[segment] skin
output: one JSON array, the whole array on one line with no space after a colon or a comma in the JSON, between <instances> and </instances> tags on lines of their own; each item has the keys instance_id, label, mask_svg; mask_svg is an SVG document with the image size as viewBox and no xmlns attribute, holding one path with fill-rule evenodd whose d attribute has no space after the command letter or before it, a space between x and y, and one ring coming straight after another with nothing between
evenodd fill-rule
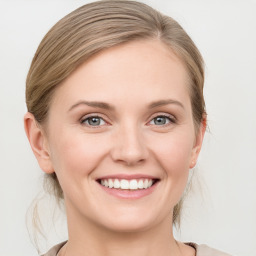
<instances>
[{"instance_id":1,"label":"skin","mask_svg":"<svg viewBox=\"0 0 256 256\"><path fill-rule=\"evenodd\" d=\"M202 144L206 125L201 124L196 132L192 115L187 72L183 64L171 50L158 40L132 42L105 50L90 59L71 74L56 90L51 104L47 123L39 127L31 113L25 114L25 129L32 148L42 170L47 173L56 173L64 193L68 221L69 241L60 251L60 255L72 256L77 255L127 255L127 251L130 255L195 255L194 249L184 244L176 242L172 233L172 210L178 202L185 188L189 171L196 163ZM106 193L96 180L104 175L130 175L137 174L155 176L159 181L151 194L138 199L122 199ZM111 106L108 110L103 103L99 106L89 106L81 101L102 102ZM97 126L90 125L91 116L99 117ZM160 124L156 122L156 116L160 116Z\"/></svg>"}]
</instances>

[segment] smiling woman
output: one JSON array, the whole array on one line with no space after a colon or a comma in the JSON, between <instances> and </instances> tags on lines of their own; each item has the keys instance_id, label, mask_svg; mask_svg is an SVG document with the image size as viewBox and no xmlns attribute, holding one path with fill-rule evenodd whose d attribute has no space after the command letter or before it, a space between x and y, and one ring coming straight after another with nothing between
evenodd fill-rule
<instances>
[{"instance_id":1,"label":"smiling woman","mask_svg":"<svg viewBox=\"0 0 256 256\"><path fill-rule=\"evenodd\" d=\"M190 169L195 166L202 145L206 124L206 115L203 94L204 75L201 55L192 41L180 25L171 18L161 14L147 5L133 1L112 0L91 3L76 10L59 21L48 33L41 42L33 60L27 77L26 98L28 111L24 119L26 133L34 153L47 181L51 180L55 196L65 202L68 225L68 241L55 246L45 256L100 255L175 255L227 255L216 250L190 243L180 243L174 239L172 225L178 222L181 205L181 198L186 186Z\"/></svg>"}]
</instances>

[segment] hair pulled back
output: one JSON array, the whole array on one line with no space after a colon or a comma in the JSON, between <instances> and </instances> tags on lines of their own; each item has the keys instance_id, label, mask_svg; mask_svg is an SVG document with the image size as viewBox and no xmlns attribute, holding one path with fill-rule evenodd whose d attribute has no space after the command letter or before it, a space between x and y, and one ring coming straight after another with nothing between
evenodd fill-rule
<instances>
[{"instance_id":1,"label":"hair pulled back","mask_svg":"<svg viewBox=\"0 0 256 256\"><path fill-rule=\"evenodd\" d=\"M26 82L26 101L28 112L32 113L39 124L44 124L47 120L48 113L53 95L57 87L80 65L97 53L105 49L135 40L148 39L154 39L159 40L167 45L180 59L184 63L190 78L189 89L194 121L196 128L202 122L205 112L205 105L203 96L204 74L203 60L199 51L191 39L179 24L173 19L164 15L145 4L134 1L126 0L104 0L91 3L83 6L70 13L54 25L42 40L33 58ZM45 189L50 193L54 195L58 201L63 199L63 193L55 173L45 175ZM181 206L181 202L175 206L173 217L173 224L179 222Z\"/></svg>"}]
</instances>

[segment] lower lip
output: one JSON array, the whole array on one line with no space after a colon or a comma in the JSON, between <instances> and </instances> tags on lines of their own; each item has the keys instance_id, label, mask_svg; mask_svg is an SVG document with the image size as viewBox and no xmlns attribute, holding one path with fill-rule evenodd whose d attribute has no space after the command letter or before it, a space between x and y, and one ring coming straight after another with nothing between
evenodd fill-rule
<instances>
[{"instance_id":1,"label":"lower lip","mask_svg":"<svg viewBox=\"0 0 256 256\"><path fill-rule=\"evenodd\" d=\"M106 192L109 194L118 198L125 199L139 199L149 195L155 190L157 185L160 182L157 182L149 188L145 189L131 190L125 190L110 188L103 186L102 185L98 183L101 188Z\"/></svg>"}]
</instances>

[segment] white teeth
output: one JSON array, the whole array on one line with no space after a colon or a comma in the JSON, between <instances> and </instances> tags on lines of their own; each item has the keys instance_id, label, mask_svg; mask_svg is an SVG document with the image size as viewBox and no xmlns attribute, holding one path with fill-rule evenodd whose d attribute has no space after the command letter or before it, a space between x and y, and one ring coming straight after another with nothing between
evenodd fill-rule
<instances>
[{"instance_id":1,"label":"white teeth","mask_svg":"<svg viewBox=\"0 0 256 256\"><path fill-rule=\"evenodd\" d=\"M149 183L147 178L144 182L143 186L145 190L148 186L148 182Z\"/></svg>"},{"instance_id":2,"label":"white teeth","mask_svg":"<svg viewBox=\"0 0 256 256\"><path fill-rule=\"evenodd\" d=\"M143 189L143 180L139 180L138 185L138 187L139 189Z\"/></svg>"},{"instance_id":3,"label":"white teeth","mask_svg":"<svg viewBox=\"0 0 256 256\"><path fill-rule=\"evenodd\" d=\"M115 179L114 182L114 188L116 188L116 189L120 187L120 183L118 179ZM106 187L108 187L107 185Z\"/></svg>"},{"instance_id":4,"label":"white teeth","mask_svg":"<svg viewBox=\"0 0 256 256\"><path fill-rule=\"evenodd\" d=\"M109 188L121 189L126 190L130 189L131 190L146 189L152 186L153 184L153 180L151 179L137 179L139 180L134 179L130 180L122 179L121 180L115 179L102 179L101 181L101 185L102 185Z\"/></svg>"},{"instance_id":5,"label":"white teeth","mask_svg":"<svg viewBox=\"0 0 256 256\"><path fill-rule=\"evenodd\" d=\"M128 187L132 190L134 190L138 189L138 185L137 180L134 179L129 182L130 187Z\"/></svg>"},{"instance_id":6,"label":"white teeth","mask_svg":"<svg viewBox=\"0 0 256 256\"><path fill-rule=\"evenodd\" d=\"M122 189L129 189L129 181L127 180L122 179L120 183L121 190Z\"/></svg>"},{"instance_id":7,"label":"white teeth","mask_svg":"<svg viewBox=\"0 0 256 256\"><path fill-rule=\"evenodd\" d=\"M109 188L113 188L114 187L114 183L113 183L112 179L109 179L108 182L108 186Z\"/></svg>"}]
</instances>

